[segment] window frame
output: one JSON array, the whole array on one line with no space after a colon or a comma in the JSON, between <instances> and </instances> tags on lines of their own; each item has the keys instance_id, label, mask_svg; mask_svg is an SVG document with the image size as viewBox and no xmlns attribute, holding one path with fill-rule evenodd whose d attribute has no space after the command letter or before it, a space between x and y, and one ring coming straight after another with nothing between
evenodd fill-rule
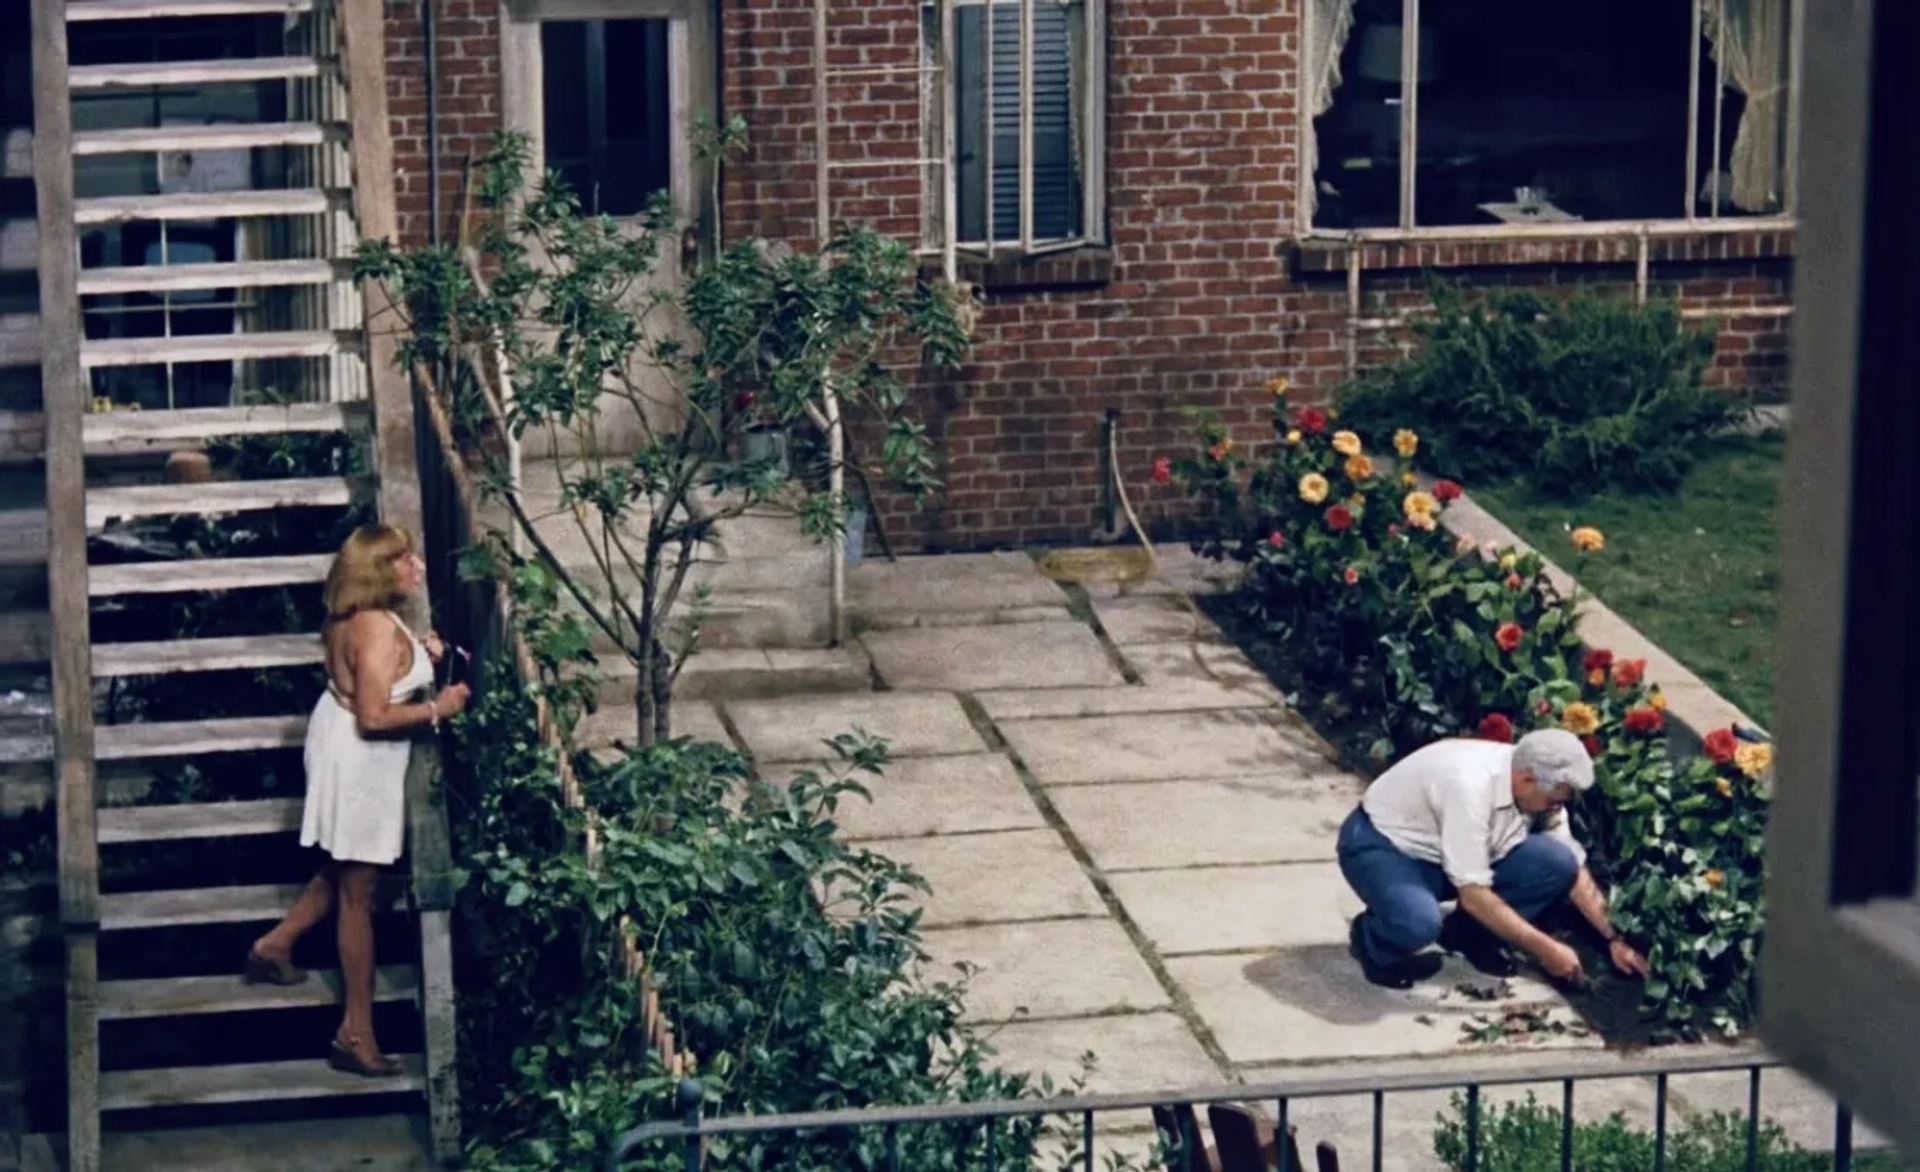
<instances>
[{"instance_id":1,"label":"window frame","mask_svg":"<svg viewBox=\"0 0 1920 1172\"><path fill-rule=\"evenodd\" d=\"M1901 147L1920 148L1920 114L1909 109L1896 52L1873 53L1874 41L1904 49L1920 43L1920 13L1894 0L1812 5L1803 98L1814 128L1801 159L1806 243L1796 271L1795 392L1786 473L1783 598L1778 681L1779 773L1768 843L1770 920L1761 958L1761 1034L1771 1049L1818 1080L1909 1151L1920 1151L1920 1119L1909 1103L1920 1067L1920 904L1914 900L1920 751L1908 707L1920 693L1920 620L1904 615L1920 583L1920 468L1902 448L1911 435L1888 429L1920 425L1920 406L1907 391L1920 346L1886 289L1920 253L1920 228L1900 206Z\"/></svg>"},{"instance_id":2,"label":"window frame","mask_svg":"<svg viewBox=\"0 0 1920 1172\"><path fill-rule=\"evenodd\" d=\"M1644 229L1663 234L1691 229L1761 233L1791 229L1797 224L1800 204L1801 109L1800 93L1805 75L1807 0L1788 0L1788 51L1782 211L1771 215L1722 216L1717 205L1710 216L1697 215L1692 194L1687 198L1685 215L1644 219L1619 219L1531 224L1416 225L1412 222L1416 196L1418 131L1418 37L1405 37L1405 28L1418 28L1422 0L1401 0L1402 56L1400 111L1399 222L1396 226L1353 229L1317 227L1312 221L1317 201L1294 198L1294 226L1297 239L1367 242L1465 240L1500 238L1614 236ZM1698 189L1700 53L1705 6L1719 0L1691 0L1694 50L1689 79L1690 95L1687 171L1689 194ZM1300 5L1301 80L1313 75L1313 3L1303 0ZM1297 141L1315 142L1315 115L1301 88L1296 90ZM1301 190L1316 191L1316 174L1302 173L1298 180Z\"/></svg>"},{"instance_id":3,"label":"window frame","mask_svg":"<svg viewBox=\"0 0 1920 1172\"><path fill-rule=\"evenodd\" d=\"M993 261L1017 257L1040 257L1077 249L1104 247L1108 239L1106 219L1106 114L1108 71L1107 0L1070 0L1081 7L1084 30L1080 64L1084 87L1080 127L1082 182L1081 232L1063 237L1034 238L1032 9L1051 2L1066 7L1069 0L921 0L920 59L933 81L922 100L927 156L936 161L923 180L925 253L942 251L950 234L957 255ZM1019 173L1021 238L995 241L993 220L992 18L983 18L988 67L985 74L987 125L985 133L987 187L984 240L960 239L958 231L957 134L958 78L952 66L957 9L1016 6L1021 14L1021 165ZM940 43L929 44L927 14L932 13Z\"/></svg>"}]
</instances>

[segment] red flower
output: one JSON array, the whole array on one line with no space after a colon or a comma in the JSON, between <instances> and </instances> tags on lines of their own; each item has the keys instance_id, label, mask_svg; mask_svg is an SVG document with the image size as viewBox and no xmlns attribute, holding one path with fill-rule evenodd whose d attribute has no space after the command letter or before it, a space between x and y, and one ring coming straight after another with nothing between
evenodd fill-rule
<instances>
[{"instance_id":1,"label":"red flower","mask_svg":"<svg viewBox=\"0 0 1920 1172\"><path fill-rule=\"evenodd\" d=\"M1336 531L1343 531L1351 528L1354 523L1354 519L1352 514L1345 505L1337 504L1326 510L1325 519L1328 527Z\"/></svg>"},{"instance_id":2,"label":"red flower","mask_svg":"<svg viewBox=\"0 0 1920 1172\"><path fill-rule=\"evenodd\" d=\"M1589 755L1596 758L1602 754L1604 750L1602 743L1596 736L1589 735L1582 738L1582 743Z\"/></svg>"},{"instance_id":3,"label":"red flower","mask_svg":"<svg viewBox=\"0 0 1920 1172\"><path fill-rule=\"evenodd\" d=\"M1648 706L1632 708L1624 715L1623 724L1627 731L1639 733L1658 733L1664 726L1664 715L1658 710Z\"/></svg>"},{"instance_id":4,"label":"red flower","mask_svg":"<svg viewBox=\"0 0 1920 1172\"><path fill-rule=\"evenodd\" d=\"M1512 590L1520 590L1524 584L1524 579L1516 572L1510 572L1505 581L1506 586Z\"/></svg>"},{"instance_id":5,"label":"red flower","mask_svg":"<svg viewBox=\"0 0 1920 1172\"><path fill-rule=\"evenodd\" d=\"M1268 545L1276 549L1281 547L1286 543L1282 532L1276 530L1270 534L1267 540Z\"/></svg>"},{"instance_id":6,"label":"red flower","mask_svg":"<svg viewBox=\"0 0 1920 1172\"><path fill-rule=\"evenodd\" d=\"M1587 652L1583 660L1583 670L1590 673L1597 671L1605 672L1614 664L1614 657L1612 651L1605 649L1594 649Z\"/></svg>"},{"instance_id":7,"label":"red flower","mask_svg":"<svg viewBox=\"0 0 1920 1172\"><path fill-rule=\"evenodd\" d=\"M1552 706L1550 702L1543 699L1536 704L1536 711L1538 715L1545 716L1552 712Z\"/></svg>"},{"instance_id":8,"label":"red flower","mask_svg":"<svg viewBox=\"0 0 1920 1172\"><path fill-rule=\"evenodd\" d=\"M1497 712L1488 714L1480 721L1475 734L1480 739L1502 743L1512 743L1515 731L1511 720L1506 716Z\"/></svg>"},{"instance_id":9,"label":"red flower","mask_svg":"<svg viewBox=\"0 0 1920 1172\"><path fill-rule=\"evenodd\" d=\"M1355 567L1347 567L1343 573L1343 579L1347 585L1351 586L1357 584L1361 576Z\"/></svg>"},{"instance_id":10,"label":"red flower","mask_svg":"<svg viewBox=\"0 0 1920 1172\"><path fill-rule=\"evenodd\" d=\"M1169 483L1171 476L1171 461L1169 457L1162 456L1155 459L1152 465L1152 478L1155 483L1162 484Z\"/></svg>"},{"instance_id":11,"label":"red flower","mask_svg":"<svg viewBox=\"0 0 1920 1172\"><path fill-rule=\"evenodd\" d=\"M1398 523L1390 523L1387 530L1389 535L1396 537L1401 535L1401 529Z\"/></svg>"},{"instance_id":12,"label":"red flower","mask_svg":"<svg viewBox=\"0 0 1920 1172\"><path fill-rule=\"evenodd\" d=\"M1448 479L1440 479L1435 481L1431 488L1431 495L1438 501L1444 504L1459 499L1463 494L1463 489L1458 483Z\"/></svg>"},{"instance_id":13,"label":"red flower","mask_svg":"<svg viewBox=\"0 0 1920 1172\"><path fill-rule=\"evenodd\" d=\"M1646 666L1646 659L1619 660L1612 665L1612 673L1615 684L1622 688L1630 688L1640 683L1644 677Z\"/></svg>"},{"instance_id":14,"label":"red flower","mask_svg":"<svg viewBox=\"0 0 1920 1172\"><path fill-rule=\"evenodd\" d=\"M743 412L752 406L755 401L755 395L751 392L742 391L736 394L733 400L733 404L736 411Z\"/></svg>"},{"instance_id":15,"label":"red flower","mask_svg":"<svg viewBox=\"0 0 1920 1172\"><path fill-rule=\"evenodd\" d=\"M1739 741L1730 729L1716 729L1705 736L1703 743L1704 751L1716 764L1727 765L1733 762Z\"/></svg>"},{"instance_id":16,"label":"red flower","mask_svg":"<svg viewBox=\"0 0 1920 1172\"><path fill-rule=\"evenodd\" d=\"M1229 449L1227 441L1223 441L1214 445L1208 449L1208 454L1211 459L1217 462L1223 460Z\"/></svg>"},{"instance_id":17,"label":"red flower","mask_svg":"<svg viewBox=\"0 0 1920 1172\"><path fill-rule=\"evenodd\" d=\"M1325 430L1328 422L1327 416L1324 411L1313 407L1307 407L1301 411L1298 422L1301 430L1308 434L1319 434Z\"/></svg>"},{"instance_id":18,"label":"red flower","mask_svg":"<svg viewBox=\"0 0 1920 1172\"><path fill-rule=\"evenodd\" d=\"M1510 653L1518 648L1524 637L1524 631L1518 624L1511 622L1500 624L1494 635L1494 640L1501 650Z\"/></svg>"}]
</instances>

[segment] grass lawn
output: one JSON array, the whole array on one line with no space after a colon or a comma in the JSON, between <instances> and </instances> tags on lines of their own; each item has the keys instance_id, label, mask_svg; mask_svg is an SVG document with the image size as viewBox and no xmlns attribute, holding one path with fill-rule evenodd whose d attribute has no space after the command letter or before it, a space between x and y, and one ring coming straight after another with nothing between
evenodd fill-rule
<instances>
[{"instance_id":1,"label":"grass lawn","mask_svg":"<svg viewBox=\"0 0 1920 1172\"><path fill-rule=\"evenodd\" d=\"M1782 435L1731 441L1701 463L1674 497L1605 494L1577 503L1539 501L1516 487L1489 489L1469 487L1474 498L1555 562L1571 569L1574 556L1565 534L1572 525L1593 525L1604 531L1608 546L1578 574L1582 585L1757 721L1771 726L1773 647L1777 627L1779 567L1782 556L1779 510L1785 443Z\"/></svg>"}]
</instances>

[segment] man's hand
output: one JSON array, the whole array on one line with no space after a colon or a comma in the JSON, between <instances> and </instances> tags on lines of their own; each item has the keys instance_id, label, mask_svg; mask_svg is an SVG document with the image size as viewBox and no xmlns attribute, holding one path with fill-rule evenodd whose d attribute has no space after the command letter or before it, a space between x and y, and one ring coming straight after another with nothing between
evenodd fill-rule
<instances>
[{"instance_id":1,"label":"man's hand","mask_svg":"<svg viewBox=\"0 0 1920 1172\"><path fill-rule=\"evenodd\" d=\"M1643 956L1622 938L1616 937L1611 941L1609 948L1609 956L1615 968L1623 974L1637 976L1643 979L1648 978L1650 970L1647 962Z\"/></svg>"},{"instance_id":2,"label":"man's hand","mask_svg":"<svg viewBox=\"0 0 1920 1172\"><path fill-rule=\"evenodd\" d=\"M1548 937L1536 957L1548 974L1556 980L1566 984L1575 985L1585 984L1587 978L1577 952L1565 944Z\"/></svg>"}]
</instances>

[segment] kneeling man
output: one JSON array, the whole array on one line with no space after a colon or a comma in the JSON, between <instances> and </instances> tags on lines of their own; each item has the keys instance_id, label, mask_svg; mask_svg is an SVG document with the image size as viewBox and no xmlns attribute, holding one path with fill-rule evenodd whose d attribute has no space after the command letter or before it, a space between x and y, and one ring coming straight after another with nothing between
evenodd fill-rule
<instances>
[{"instance_id":1,"label":"kneeling man","mask_svg":"<svg viewBox=\"0 0 1920 1172\"><path fill-rule=\"evenodd\" d=\"M1584 865L1585 853L1570 833L1565 806L1594 783L1593 765L1579 738L1556 728L1529 733L1513 745L1470 739L1443 740L1411 753L1376 779L1339 831L1338 856L1343 875L1367 908L1351 925L1350 946L1369 982L1401 990L1439 970L1439 957L1419 953L1436 942L1490 975L1510 975L1516 970L1501 944L1528 952L1554 979L1576 983L1585 979L1577 953L1536 926L1555 906L1568 899L1609 943L1611 961L1621 972L1645 977L1647 964L1610 926L1606 900ZM1440 901L1457 897L1459 909L1442 921Z\"/></svg>"}]
</instances>

